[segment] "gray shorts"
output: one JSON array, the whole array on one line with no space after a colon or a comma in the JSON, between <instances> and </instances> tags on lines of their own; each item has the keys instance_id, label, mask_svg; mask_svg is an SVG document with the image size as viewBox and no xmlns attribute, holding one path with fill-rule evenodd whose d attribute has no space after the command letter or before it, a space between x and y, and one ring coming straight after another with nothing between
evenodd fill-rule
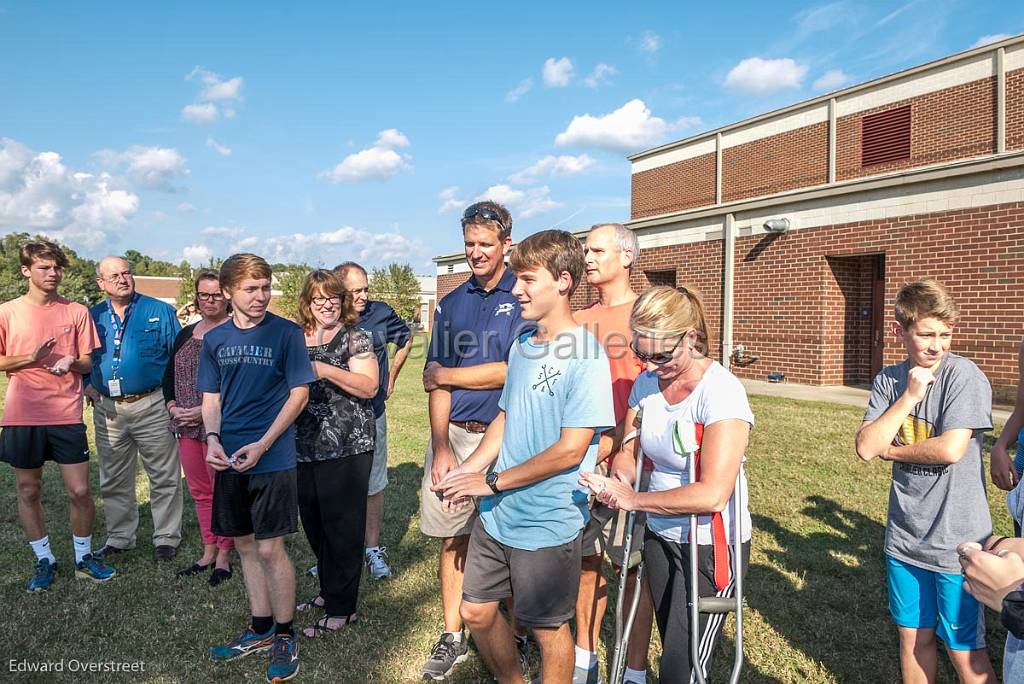
<instances>
[{"instance_id":1,"label":"gray shorts","mask_svg":"<svg viewBox=\"0 0 1024 684\"><path fill-rule=\"evenodd\" d=\"M386 411L376 418L375 444L369 482L368 497L379 493L385 489L389 483L387 475L388 450L387 441L387 416Z\"/></svg>"},{"instance_id":2,"label":"gray shorts","mask_svg":"<svg viewBox=\"0 0 1024 684\"><path fill-rule=\"evenodd\" d=\"M463 583L463 600L472 603L491 603L514 597L514 615L522 625L530 627L558 627L574 617L578 592L581 567L581 533L567 544L530 551L514 548L501 543L488 534L478 517L471 534Z\"/></svg>"},{"instance_id":3,"label":"gray shorts","mask_svg":"<svg viewBox=\"0 0 1024 684\"><path fill-rule=\"evenodd\" d=\"M583 532L582 551L584 557L606 554L616 569L621 568L626 539L628 512L620 510L616 511L595 500L590 510L590 518ZM634 517L630 566L635 567L639 562L643 545L644 531L646 524L646 514L638 511ZM647 491L650 479L650 471L644 470L641 477L641 491Z\"/></svg>"},{"instance_id":4,"label":"gray shorts","mask_svg":"<svg viewBox=\"0 0 1024 684\"><path fill-rule=\"evenodd\" d=\"M473 523L477 516L476 506L468 506L459 511L450 511L431 489L432 483L431 471L433 459L432 442L428 435L424 461L424 474L421 482L420 499L420 529L424 535L437 538L448 538L469 535L473 528ZM449 425L449 441L457 466L466 460L478 446L483 437L483 433L471 433L454 425Z\"/></svg>"}]
</instances>

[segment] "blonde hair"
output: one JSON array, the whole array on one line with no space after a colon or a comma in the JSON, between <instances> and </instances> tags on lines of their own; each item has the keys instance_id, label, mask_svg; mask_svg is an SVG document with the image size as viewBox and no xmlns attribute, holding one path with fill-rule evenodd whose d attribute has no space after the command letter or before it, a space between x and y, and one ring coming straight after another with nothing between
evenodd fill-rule
<instances>
[{"instance_id":1,"label":"blonde hair","mask_svg":"<svg viewBox=\"0 0 1024 684\"><path fill-rule=\"evenodd\" d=\"M323 269L317 269L310 272L305 279L302 290L298 298L297 315L297 321L304 331L309 332L316 328L317 322L312 312L312 299L317 296L336 297L341 301L341 310L339 322L343 327L350 327L357 321L359 316L354 307L352 297L345 294L340 281L334 272Z\"/></svg>"},{"instance_id":2,"label":"blonde hair","mask_svg":"<svg viewBox=\"0 0 1024 684\"><path fill-rule=\"evenodd\" d=\"M903 285L897 295L895 305L895 318L903 328L907 329L919 320L926 318L935 318L951 326L959 321L959 307L943 285L933 279L924 279Z\"/></svg>"},{"instance_id":3,"label":"blonde hair","mask_svg":"<svg viewBox=\"0 0 1024 684\"><path fill-rule=\"evenodd\" d=\"M509 263L512 270L517 273L533 268L541 267L549 271L556 280L565 272L569 273L572 283L567 295L572 295L584 276L586 267L583 247L579 240L568 232L553 229L535 233L516 245L510 256Z\"/></svg>"},{"instance_id":4,"label":"blonde hair","mask_svg":"<svg viewBox=\"0 0 1024 684\"><path fill-rule=\"evenodd\" d=\"M219 276L219 281L222 288L232 290L243 280L247 278L258 279L272 279L272 270L270 266L262 257L249 253L239 253L230 256L221 266Z\"/></svg>"},{"instance_id":5,"label":"blonde hair","mask_svg":"<svg viewBox=\"0 0 1024 684\"><path fill-rule=\"evenodd\" d=\"M703 302L699 293L691 288L685 287L674 288L666 286L655 286L642 293L634 304L630 319L630 326L634 332L645 337L662 338L681 336L693 328L696 332L699 340L693 349L706 356L710 348L710 335Z\"/></svg>"}]
</instances>

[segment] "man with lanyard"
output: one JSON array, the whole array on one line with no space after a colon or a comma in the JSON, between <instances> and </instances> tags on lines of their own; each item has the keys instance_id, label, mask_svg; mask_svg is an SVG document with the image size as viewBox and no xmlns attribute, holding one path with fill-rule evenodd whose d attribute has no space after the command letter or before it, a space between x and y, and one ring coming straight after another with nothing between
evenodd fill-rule
<instances>
[{"instance_id":1,"label":"man with lanyard","mask_svg":"<svg viewBox=\"0 0 1024 684\"><path fill-rule=\"evenodd\" d=\"M455 512L430 488L475 451L489 423L498 415L498 402L505 379L509 349L520 333L533 328L522 319L517 299L512 294L516 279L503 260L511 245L512 218L504 206L486 200L467 207L462 218L465 255L473 276L446 296L437 304L431 343L423 376L424 389L429 393L430 439L427 445L421 491L421 530L425 535L442 539L439 569L445 628L421 671L425 679L444 680L468 654L460 612L464 568L470 533L478 515L472 506Z\"/></svg>"},{"instance_id":2,"label":"man with lanyard","mask_svg":"<svg viewBox=\"0 0 1024 684\"><path fill-rule=\"evenodd\" d=\"M148 476L154 528L153 536L155 561L166 561L174 557L181 538L182 499L180 462L176 443L162 398L161 385L166 364L170 362L174 340L180 329L173 307L156 299L137 293L129 262L120 257L110 256L102 259L97 266L97 284L109 299L92 307L90 311L102 345L92 353L92 372L84 394L92 401L96 443L100 458L100 485L107 527L107 539L99 554L107 557L135 547L138 522L138 506L136 498L136 456L140 455Z\"/></svg>"},{"instance_id":3,"label":"man with lanyard","mask_svg":"<svg viewBox=\"0 0 1024 684\"><path fill-rule=\"evenodd\" d=\"M360 316L356 325L371 334L374 351L378 362L380 387L372 402L376 421L376 438L367 501L367 517L365 535L365 561L372 579L391 577L392 571L386 560L386 549L380 546L380 533L383 514L383 491L388 484L387 473L388 450L387 445L387 420L385 402L392 394L398 375L408 356L413 344L412 335L407 325L389 305L383 302L368 300L369 288L367 274L362 266L354 262L344 262L333 269L341 282L347 296L352 296L354 307ZM389 373L388 352L389 342L398 348Z\"/></svg>"}]
</instances>

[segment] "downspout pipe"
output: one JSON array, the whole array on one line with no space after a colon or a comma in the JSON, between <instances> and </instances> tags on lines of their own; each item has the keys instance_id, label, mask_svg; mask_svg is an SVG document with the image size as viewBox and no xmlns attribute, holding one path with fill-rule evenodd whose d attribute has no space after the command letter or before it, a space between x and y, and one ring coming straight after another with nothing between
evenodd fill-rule
<instances>
[{"instance_id":1,"label":"downspout pipe","mask_svg":"<svg viewBox=\"0 0 1024 684\"><path fill-rule=\"evenodd\" d=\"M728 212L725 216L723 232L724 238L722 304L721 350L721 363L726 369L730 369L733 344L734 283L735 257L735 221L734 214Z\"/></svg>"}]
</instances>

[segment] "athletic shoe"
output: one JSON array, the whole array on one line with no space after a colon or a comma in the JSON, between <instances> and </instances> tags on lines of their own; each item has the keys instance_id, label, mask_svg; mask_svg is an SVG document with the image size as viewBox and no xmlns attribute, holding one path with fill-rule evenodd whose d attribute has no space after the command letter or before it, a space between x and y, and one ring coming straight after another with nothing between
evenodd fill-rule
<instances>
[{"instance_id":1,"label":"athletic shoe","mask_svg":"<svg viewBox=\"0 0 1024 684\"><path fill-rule=\"evenodd\" d=\"M265 633L261 634L255 633L250 625L229 642L215 646L210 649L210 656L213 661L230 661L253 653L267 651L272 647L275 635L273 627Z\"/></svg>"},{"instance_id":2,"label":"athletic shoe","mask_svg":"<svg viewBox=\"0 0 1024 684\"><path fill-rule=\"evenodd\" d=\"M314 564L307 569L307 573L314 578L318 576L318 565Z\"/></svg>"},{"instance_id":3,"label":"athletic shoe","mask_svg":"<svg viewBox=\"0 0 1024 684\"><path fill-rule=\"evenodd\" d=\"M27 582L27 592L33 592L47 590L51 587L56 567L56 561L52 562L48 559L44 558L37 560L34 566L34 572L33 577Z\"/></svg>"},{"instance_id":4,"label":"athletic shoe","mask_svg":"<svg viewBox=\"0 0 1024 684\"><path fill-rule=\"evenodd\" d=\"M459 642L455 642L453 634L443 633L434 646L430 656L422 668L422 678L438 681L442 681L454 671L454 667L468 658L468 648L465 637Z\"/></svg>"},{"instance_id":5,"label":"athletic shoe","mask_svg":"<svg viewBox=\"0 0 1024 684\"><path fill-rule=\"evenodd\" d=\"M365 563L372 579L379 579L391 577L393 572L386 560L386 547L380 547L376 550L366 552L365 557Z\"/></svg>"},{"instance_id":6,"label":"athletic shoe","mask_svg":"<svg viewBox=\"0 0 1024 684\"><path fill-rule=\"evenodd\" d=\"M83 579L88 579L95 582L104 582L109 580L117 574L117 571L102 558L92 554L88 554L83 557L82 561L76 564L75 577Z\"/></svg>"},{"instance_id":7,"label":"athletic shoe","mask_svg":"<svg viewBox=\"0 0 1024 684\"><path fill-rule=\"evenodd\" d=\"M267 682L273 683L287 681L296 676L299 670L298 644L294 636L282 635L276 635L273 640L269 666L266 672Z\"/></svg>"},{"instance_id":8,"label":"athletic shoe","mask_svg":"<svg viewBox=\"0 0 1024 684\"><path fill-rule=\"evenodd\" d=\"M527 636L514 635L521 672L522 672L524 676L529 676L529 641Z\"/></svg>"},{"instance_id":9,"label":"athletic shoe","mask_svg":"<svg viewBox=\"0 0 1024 684\"><path fill-rule=\"evenodd\" d=\"M600 668L598 664L591 668L574 667L572 684L601 684Z\"/></svg>"}]
</instances>

